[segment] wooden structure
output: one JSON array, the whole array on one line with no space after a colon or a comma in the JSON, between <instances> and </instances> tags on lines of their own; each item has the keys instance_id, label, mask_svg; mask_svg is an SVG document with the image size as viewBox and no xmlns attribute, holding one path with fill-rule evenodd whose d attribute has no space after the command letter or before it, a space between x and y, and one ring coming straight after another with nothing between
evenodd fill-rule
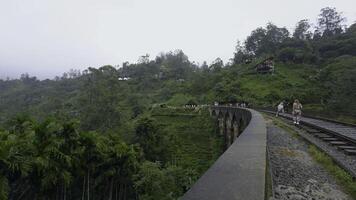
<instances>
[{"instance_id":1,"label":"wooden structure","mask_svg":"<svg viewBox=\"0 0 356 200\"><path fill-rule=\"evenodd\" d=\"M266 73L273 73L274 71L274 64L273 59L275 58L271 57L269 57L265 59L256 65L255 68L256 72L259 73L265 74Z\"/></svg>"}]
</instances>

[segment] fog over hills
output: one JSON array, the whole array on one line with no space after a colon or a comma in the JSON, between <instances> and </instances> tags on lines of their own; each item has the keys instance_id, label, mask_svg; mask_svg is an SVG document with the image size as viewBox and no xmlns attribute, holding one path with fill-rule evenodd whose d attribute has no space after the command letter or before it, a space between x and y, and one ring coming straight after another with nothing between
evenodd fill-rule
<instances>
[{"instance_id":1,"label":"fog over hills","mask_svg":"<svg viewBox=\"0 0 356 200\"><path fill-rule=\"evenodd\" d=\"M215 1L192 1L186 0L176 1L156 0L152 1L136 0L105 0L101 1L87 0L78 0L74 1L66 0L59 1L31 0L25 1L14 0L2 2L1 9L0 28L5 31L0 31L0 78L10 77L15 78L26 72L41 78L52 78L72 68L79 69L84 69L90 66L99 67L106 64L117 65L125 61L136 62L138 57L147 53L153 58L161 52L166 52L181 48L189 59L200 63L204 61L211 62L216 58L220 56L226 63L232 56L237 40L243 40L256 27L263 26L268 22L272 22L279 26L286 26L290 31L298 20L308 18L311 22L316 23L316 15L322 7L330 6L335 7L348 19L348 25L356 20L356 2L352 0L317 0L312 3L306 0L285 2L281 0L263 1L254 0L246 1L227 0Z\"/></svg>"}]
</instances>

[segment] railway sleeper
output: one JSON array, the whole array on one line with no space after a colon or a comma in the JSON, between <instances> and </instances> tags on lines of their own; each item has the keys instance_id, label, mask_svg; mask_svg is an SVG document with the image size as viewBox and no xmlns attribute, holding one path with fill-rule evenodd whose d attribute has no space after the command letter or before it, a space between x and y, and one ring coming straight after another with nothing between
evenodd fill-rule
<instances>
[{"instance_id":1,"label":"railway sleeper","mask_svg":"<svg viewBox=\"0 0 356 200\"><path fill-rule=\"evenodd\" d=\"M346 149L351 150L356 150L356 146L342 145L338 146L337 147L337 148L342 150Z\"/></svg>"},{"instance_id":2,"label":"railway sleeper","mask_svg":"<svg viewBox=\"0 0 356 200\"><path fill-rule=\"evenodd\" d=\"M327 138L323 138L321 139L327 142L336 141L340 141L340 139L333 137L325 137Z\"/></svg>"},{"instance_id":3,"label":"railway sleeper","mask_svg":"<svg viewBox=\"0 0 356 200\"><path fill-rule=\"evenodd\" d=\"M318 134L314 134L314 136L321 139L326 138L332 138L332 136L322 133Z\"/></svg>"},{"instance_id":4,"label":"railway sleeper","mask_svg":"<svg viewBox=\"0 0 356 200\"><path fill-rule=\"evenodd\" d=\"M344 152L349 155L356 155L356 150L346 149L344 149Z\"/></svg>"},{"instance_id":5,"label":"railway sleeper","mask_svg":"<svg viewBox=\"0 0 356 200\"><path fill-rule=\"evenodd\" d=\"M329 143L334 146L336 146L347 145L348 143L344 141L330 141Z\"/></svg>"},{"instance_id":6,"label":"railway sleeper","mask_svg":"<svg viewBox=\"0 0 356 200\"><path fill-rule=\"evenodd\" d=\"M309 133L314 134L322 133L320 130L308 128L305 126L301 127Z\"/></svg>"},{"instance_id":7,"label":"railway sleeper","mask_svg":"<svg viewBox=\"0 0 356 200\"><path fill-rule=\"evenodd\" d=\"M316 137L328 143L333 146L336 146L336 148L344 152L345 154L350 155L356 155L356 146L349 146L349 143L343 139L337 138L334 136L317 129L311 128L307 126L301 126L301 128L315 137Z\"/></svg>"},{"instance_id":8,"label":"railway sleeper","mask_svg":"<svg viewBox=\"0 0 356 200\"><path fill-rule=\"evenodd\" d=\"M356 146L341 138L337 138L333 135L329 133L325 133L325 132L314 127L311 127L306 124L307 123L302 122L302 125L300 126L299 127L308 133L309 133L315 137L316 137L334 146L339 150L343 152L347 155L356 155ZM293 118L287 116L281 115L283 117L289 120Z\"/></svg>"}]
</instances>

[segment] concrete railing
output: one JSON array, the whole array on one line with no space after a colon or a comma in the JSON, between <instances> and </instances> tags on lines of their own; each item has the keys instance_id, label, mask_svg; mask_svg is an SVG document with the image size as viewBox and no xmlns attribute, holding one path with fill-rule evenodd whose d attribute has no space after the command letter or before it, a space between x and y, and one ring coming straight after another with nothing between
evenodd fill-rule
<instances>
[{"instance_id":1,"label":"concrete railing","mask_svg":"<svg viewBox=\"0 0 356 200\"><path fill-rule=\"evenodd\" d=\"M233 123L233 119L238 119L247 125L237 139L233 141L229 147L207 171L202 176L182 198L184 200L265 200L265 194L266 160L266 124L261 114L253 110L240 108L222 107L211 107L212 114L225 119L225 122ZM226 130L225 135L230 133ZM243 122L242 120L248 120L248 122ZM227 126L225 125L225 130Z\"/></svg>"}]
</instances>

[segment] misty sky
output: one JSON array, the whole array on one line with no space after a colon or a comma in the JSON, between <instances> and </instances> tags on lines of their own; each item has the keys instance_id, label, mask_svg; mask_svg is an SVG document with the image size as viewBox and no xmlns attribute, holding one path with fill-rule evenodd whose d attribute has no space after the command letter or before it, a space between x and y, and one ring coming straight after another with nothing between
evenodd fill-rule
<instances>
[{"instance_id":1,"label":"misty sky","mask_svg":"<svg viewBox=\"0 0 356 200\"><path fill-rule=\"evenodd\" d=\"M190 60L202 63L205 59L209 63L218 57L226 61L233 56L234 48L237 40L243 40L254 29L267 23L272 22L279 26L286 26L291 32L297 21L307 18L315 23L321 8L329 6L335 7L347 17L347 24L355 23L356 17L356 0L271 0L267 1L257 0L0 0L0 78L10 77L15 78L26 72L40 78L52 78L72 68L77 69L84 69L88 67L99 67L106 64L115 65L120 64L125 61L136 62L139 56L148 53L151 59L161 52L166 52L177 49L182 49L188 56Z\"/></svg>"}]
</instances>

